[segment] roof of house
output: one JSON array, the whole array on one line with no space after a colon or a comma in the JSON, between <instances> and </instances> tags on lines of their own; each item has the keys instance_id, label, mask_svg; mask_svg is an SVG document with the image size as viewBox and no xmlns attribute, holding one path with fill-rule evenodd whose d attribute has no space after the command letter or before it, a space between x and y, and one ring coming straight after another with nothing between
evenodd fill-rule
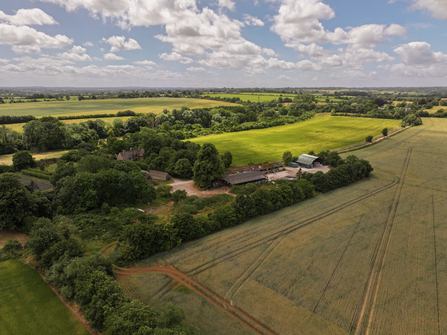
<instances>
[{"instance_id":1,"label":"roof of house","mask_svg":"<svg viewBox=\"0 0 447 335\"><path fill-rule=\"evenodd\" d=\"M264 180L268 179L264 174L258 171L252 171L250 172L246 172L237 174L229 175L224 175L223 178L226 182L232 185L234 185L252 182L259 180Z\"/></svg>"},{"instance_id":2,"label":"roof of house","mask_svg":"<svg viewBox=\"0 0 447 335\"><path fill-rule=\"evenodd\" d=\"M169 179L170 176L169 175L167 172L156 171L154 170L150 170L148 173L152 179L156 179L161 180Z\"/></svg>"},{"instance_id":3,"label":"roof of house","mask_svg":"<svg viewBox=\"0 0 447 335\"><path fill-rule=\"evenodd\" d=\"M138 157L143 157L144 155L144 149L142 148L132 149L132 148L129 150L120 152L117 157L121 157L124 161L131 159L129 158Z\"/></svg>"},{"instance_id":4,"label":"roof of house","mask_svg":"<svg viewBox=\"0 0 447 335\"><path fill-rule=\"evenodd\" d=\"M315 160L319 159L319 157L306 154L301 154L303 155L300 155L297 161L297 163L302 164L308 165L312 165Z\"/></svg>"}]
</instances>

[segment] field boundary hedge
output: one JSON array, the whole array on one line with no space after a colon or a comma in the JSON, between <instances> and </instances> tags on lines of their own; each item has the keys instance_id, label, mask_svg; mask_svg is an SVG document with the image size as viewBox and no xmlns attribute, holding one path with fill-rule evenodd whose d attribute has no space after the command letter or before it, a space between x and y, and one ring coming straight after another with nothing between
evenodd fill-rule
<instances>
[{"instance_id":1,"label":"field boundary hedge","mask_svg":"<svg viewBox=\"0 0 447 335\"><path fill-rule=\"evenodd\" d=\"M49 181L51 177L52 176L44 173L27 170L22 170L21 173L25 175L34 177L47 180Z\"/></svg>"}]
</instances>

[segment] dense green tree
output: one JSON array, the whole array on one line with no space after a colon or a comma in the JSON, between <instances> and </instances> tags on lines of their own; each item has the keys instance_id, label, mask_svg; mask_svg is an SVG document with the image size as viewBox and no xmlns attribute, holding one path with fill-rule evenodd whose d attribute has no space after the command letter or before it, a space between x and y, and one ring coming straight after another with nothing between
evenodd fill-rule
<instances>
[{"instance_id":1,"label":"dense green tree","mask_svg":"<svg viewBox=\"0 0 447 335\"><path fill-rule=\"evenodd\" d=\"M117 309L115 313L110 315L105 322L106 328L106 334L111 335L143 334L145 334L145 330L149 330L147 334L153 334L153 330L157 327L158 312L154 309L152 307L143 305L139 300L135 300L123 304Z\"/></svg>"},{"instance_id":2,"label":"dense green tree","mask_svg":"<svg viewBox=\"0 0 447 335\"><path fill-rule=\"evenodd\" d=\"M58 181L65 177L70 176L74 176L77 172L76 168L72 165L63 165L65 166L58 167L55 171L51 176L50 180L51 184L55 186Z\"/></svg>"},{"instance_id":3,"label":"dense green tree","mask_svg":"<svg viewBox=\"0 0 447 335\"><path fill-rule=\"evenodd\" d=\"M292 153L289 151L283 153L282 162L283 162L286 167L290 161L291 163L293 159L292 157Z\"/></svg>"},{"instance_id":4,"label":"dense green tree","mask_svg":"<svg viewBox=\"0 0 447 335\"><path fill-rule=\"evenodd\" d=\"M200 237L204 235L202 228L199 226L192 215L187 213L176 213L171 219L171 223L175 229L177 229L177 233L179 237L180 237L182 241L188 241L193 240Z\"/></svg>"},{"instance_id":5,"label":"dense green tree","mask_svg":"<svg viewBox=\"0 0 447 335\"><path fill-rule=\"evenodd\" d=\"M25 217L32 214L30 206L30 192L26 189L24 184L20 181L18 176L12 173L4 173L0 175L0 230L10 229L13 230L22 226Z\"/></svg>"},{"instance_id":6,"label":"dense green tree","mask_svg":"<svg viewBox=\"0 0 447 335\"><path fill-rule=\"evenodd\" d=\"M30 235L30 239L27 243L27 246L31 248L32 252L36 255L36 259L40 260L42 255L55 244L63 240L63 236L61 234L51 222L50 220L45 218L40 218L34 225L31 231Z\"/></svg>"},{"instance_id":7,"label":"dense green tree","mask_svg":"<svg viewBox=\"0 0 447 335\"><path fill-rule=\"evenodd\" d=\"M383 136L386 137L388 134L388 129L386 128L385 127L382 131Z\"/></svg>"},{"instance_id":8,"label":"dense green tree","mask_svg":"<svg viewBox=\"0 0 447 335\"><path fill-rule=\"evenodd\" d=\"M232 206L221 206L217 208L214 212L209 214L209 217L213 224L217 231L218 230L223 229L228 227L232 227L238 223L238 219L237 214L235 210Z\"/></svg>"},{"instance_id":9,"label":"dense green tree","mask_svg":"<svg viewBox=\"0 0 447 335\"><path fill-rule=\"evenodd\" d=\"M188 179L192 177L193 173L192 167L190 162L187 158L183 158L178 160L175 164L174 170L175 174L181 178Z\"/></svg>"},{"instance_id":10,"label":"dense green tree","mask_svg":"<svg viewBox=\"0 0 447 335\"><path fill-rule=\"evenodd\" d=\"M70 258L80 257L84 254L84 250L80 243L76 239L72 238L67 238L69 239L64 239L56 243L50 247L42 254L41 259L41 263L45 268L49 268L63 256Z\"/></svg>"},{"instance_id":11,"label":"dense green tree","mask_svg":"<svg viewBox=\"0 0 447 335\"><path fill-rule=\"evenodd\" d=\"M222 155L222 160L224 164L225 168L229 168L231 166L233 159L232 154L229 152L225 152L223 156Z\"/></svg>"},{"instance_id":12,"label":"dense green tree","mask_svg":"<svg viewBox=\"0 0 447 335\"><path fill-rule=\"evenodd\" d=\"M187 192L184 190L177 190L172 193L172 197L176 205L180 200L183 200L187 198Z\"/></svg>"},{"instance_id":13,"label":"dense green tree","mask_svg":"<svg viewBox=\"0 0 447 335\"><path fill-rule=\"evenodd\" d=\"M366 136L366 140L365 138L366 142L367 142L371 143L373 139L373 136L371 135Z\"/></svg>"},{"instance_id":14,"label":"dense green tree","mask_svg":"<svg viewBox=\"0 0 447 335\"><path fill-rule=\"evenodd\" d=\"M12 158L14 168L18 171L28 168L33 168L37 165L34 159L31 154L27 151L19 151L14 154Z\"/></svg>"},{"instance_id":15,"label":"dense green tree","mask_svg":"<svg viewBox=\"0 0 447 335\"><path fill-rule=\"evenodd\" d=\"M205 143L199 151L197 155L197 159L194 165L193 172L193 181L200 186L209 186L213 181L221 179L225 171L225 166L221 159L217 150L213 144L209 143Z\"/></svg>"},{"instance_id":16,"label":"dense green tree","mask_svg":"<svg viewBox=\"0 0 447 335\"><path fill-rule=\"evenodd\" d=\"M169 185L159 185L156 189L157 194L159 197L166 198L170 198L173 187Z\"/></svg>"}]
</instances>

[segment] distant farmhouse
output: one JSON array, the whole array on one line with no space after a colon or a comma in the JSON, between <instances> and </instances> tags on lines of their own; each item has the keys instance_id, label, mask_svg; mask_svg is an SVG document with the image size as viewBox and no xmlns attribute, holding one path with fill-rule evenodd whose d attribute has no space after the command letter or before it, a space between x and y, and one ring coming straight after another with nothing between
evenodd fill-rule
<instances>
[{"instance_id":1,"label":"distant farmhouse","mask_svg":"<svg viewBox=\"0 0 447 335\"><path fill-rule=\"evenodd\" d=\"M120 152L117 156L117 160L128 161L135 161L142 160L144 157L144 149L139 147L140 148L134 149L130 148L130 150Z\"/></svg>"},{"instance_id":2,"label":"distant farmhouse","mask_svg":"<svg viewBox=\"0 0 447 335\"><path fill-rule=\"evenodd\" d=\"M301 154L296 162L298 165L309 169L322 166L324 162L323 161L322 159L316 156L314 156L306 154Z\"/></svg>"}]
</instances>

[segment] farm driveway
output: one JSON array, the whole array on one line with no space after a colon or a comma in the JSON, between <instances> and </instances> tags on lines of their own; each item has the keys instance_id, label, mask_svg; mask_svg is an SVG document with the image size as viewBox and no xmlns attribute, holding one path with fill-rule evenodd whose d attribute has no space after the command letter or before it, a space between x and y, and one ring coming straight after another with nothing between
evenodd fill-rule
<instances>
[{"instance_id":1,"label":"farm driveway","mask_svg":"<svg viewBox=\"0 0 447 335\"><path fill-rule=\"evenodd\" d=\"M184 190L187 192L188 196L194 195L203 197L207 197L230 192L230 187L228 186L224 186L219 188L201 191L196 189L193 185L195 183L192 181L184 181L177 179L173 178L174 182L174 183L169 185L173 186L173 191L180 190Z\"/></svg>"}]
</instances>

